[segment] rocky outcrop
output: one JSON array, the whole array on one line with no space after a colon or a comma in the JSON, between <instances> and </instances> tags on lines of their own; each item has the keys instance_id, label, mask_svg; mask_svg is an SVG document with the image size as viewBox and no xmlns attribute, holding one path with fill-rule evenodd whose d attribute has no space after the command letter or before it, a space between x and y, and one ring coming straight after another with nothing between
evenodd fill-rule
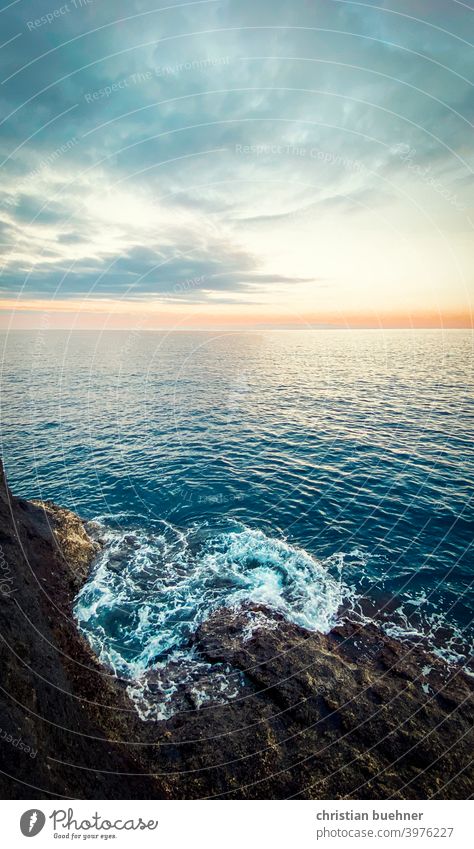
<instances>
[{"instance_id":1,"label":"rocky outcrop","mask_svg":"<svg viewBox=\"0 0 474 849\"><path fill-rule=\"evenodd\" d=\"M141 722L123 684L101 666L76 628L72 615L73 600L86 575L97 548L79 517L52 504L14 499L1 475L0 482L0 729L0 777L2 797L151 798L468 798L474 790L470 753L472 749L473 681L459 668L450 668L421 648L391 639L375 626L347 622L326 635L307 632L264 608L216 611L199 629L194 639L196 649L209 663L226 664L243 675L240 696L226 705L207 704L198 708L190 695L184 701L186 708L166 722Z\"/></svg>"},{"instance_id":2,"label":"rocky outcrop","mask_svg":"<svg viewBox=\"0 0 474 849\"><path fill-rule=\"evenodd\" d=\"M83 640L79 637L71 615L71 601L85 577L97 547L87 536L82 522L72 513L49 504L34 503L14 498L8 488L1 468L0 485L0 536L1 558L0 627L0 778L2 798L79 797L118 797L127 795L121 774L136 770L127 746L111 746L108 740L108 711L100 705L115 700L116 687L109 676L102 674ZM149 780L138 778L135 796L147 795ZM97 768L110 770L107 779Z\"/></svg>"}]
</instances>

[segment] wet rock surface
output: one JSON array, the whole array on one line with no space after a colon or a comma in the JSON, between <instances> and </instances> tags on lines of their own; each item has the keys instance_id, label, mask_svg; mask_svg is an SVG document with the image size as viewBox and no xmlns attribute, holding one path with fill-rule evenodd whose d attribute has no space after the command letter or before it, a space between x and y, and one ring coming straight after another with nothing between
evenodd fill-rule
<instances>
[{"instance_id":1,"label":"wet rock surface","mask_svg":"<svg viewBox=\"0 0 474 849\"><path fill-rule=\"evenodd\" d=\"M0 599L0 661L1 665L0 726L14 740L20 738L35 754L27 754L6 740L0 740L1 793L4 798L301 798L466 798L474 792L474 775L470 764L473 739L473 682L460 667L452 669L421 647L389 638L376 626L347 621L326 635L308 632L263 607L216 611L196 632L193 645L204 661L239 677L238 695L226 704L213 704L212 677L200 705L185 692L178 693L180 711L167 721L141 721L123 683L101 666L72 621L72 604L100 545L92 529L71 512L51 504L14 499L1 475L0 486L0 543L3 563ZM149 688L154 689L154 672L150 669Z\"/></svg>"}]
</instances>

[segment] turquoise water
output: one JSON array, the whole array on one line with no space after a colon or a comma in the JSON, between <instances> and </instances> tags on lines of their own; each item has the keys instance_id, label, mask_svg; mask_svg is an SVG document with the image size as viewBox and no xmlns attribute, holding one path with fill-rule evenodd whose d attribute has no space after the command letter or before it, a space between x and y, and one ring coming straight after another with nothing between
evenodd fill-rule
<instances>
[{"instance_id":1,"label":"turquoise water","mask_svg":"<svg viewBox=\"0 0 474 849\"><path fill-rule=\"evenodd\" d=\"M264 602L305 627L328 631L344 605L364 617L377 616L391 633L429 638L430 644L452 660L466 658L472 637L473 443L473 335L463 331L327 331L227 333L145 333L136 332L17 332L2 336L2 449L11 486L20 495L52 499L98 522L107 544L77 602L76 617L99 656L120 675L135 682L148 669L162 670L158 692L172 694L178 681L198 678L206 673L188 643L197 625L217 606Z\"/></svg>"}]
</instances>

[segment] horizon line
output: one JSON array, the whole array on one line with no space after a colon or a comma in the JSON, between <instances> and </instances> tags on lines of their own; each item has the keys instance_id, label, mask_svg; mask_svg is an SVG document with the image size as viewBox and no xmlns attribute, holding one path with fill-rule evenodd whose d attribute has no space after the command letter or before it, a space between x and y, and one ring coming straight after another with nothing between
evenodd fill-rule
<instances>
[{"instance_id":1,"label":"horizon line","mask_svg":"<svg viewBox=\"0 0 474 849\"><path fill-rule=\"evenodd\" d=\"M142 333L210 333L214 332L227 333L280 332L298 332L343 331L351 332L364 331L384 332L397 331L436 331L441 332L448 331L474 331L474 323L467 325L395 325L391 326L359 325L352 326L336 325L289 327L278 326L270 327L261 327L257 325L253 325L246 328L238 327L234 328L224 327L194 327L190 328L168 327L147 328L134 326L114 327L47 327L40 325L28 327L13 327L0 326L0 333L5 334L13 332L28 333L34 331L38 331L55 333L59 332L80 333L88 332L93 333L119 333L123 332Z\"/></svg>"}]
</instances>

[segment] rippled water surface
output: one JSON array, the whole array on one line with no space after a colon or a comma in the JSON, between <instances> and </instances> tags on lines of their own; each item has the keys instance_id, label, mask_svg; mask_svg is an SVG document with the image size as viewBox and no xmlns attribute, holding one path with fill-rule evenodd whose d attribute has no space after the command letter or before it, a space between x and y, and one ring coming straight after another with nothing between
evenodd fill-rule
<instances>
[{"instance_id":1,"label":"rippled water surface","mask_svg":"<svg viewBox=\"0 0 474 849\"><path fill-rule=\"evenodd\" d=\"M465 331L334 331L241 333L45 332L15 332L2 337L2 439L5 462L12 489L24 496L50 498L98 522L108 543L76 605L78 620L102 659L124 676L134 678L150 667L167 669L168 679L159 681L161 692L174 690L183 650L193 630L216 606L254 601L269 604L303 626L328 630L342 601L353 600L367 613L373 605L384 605L388 629L428 633L434 645L463 656L472 631L473 448L474 410L472 387L473 336Z\"/></svg>"}]
</instances>

